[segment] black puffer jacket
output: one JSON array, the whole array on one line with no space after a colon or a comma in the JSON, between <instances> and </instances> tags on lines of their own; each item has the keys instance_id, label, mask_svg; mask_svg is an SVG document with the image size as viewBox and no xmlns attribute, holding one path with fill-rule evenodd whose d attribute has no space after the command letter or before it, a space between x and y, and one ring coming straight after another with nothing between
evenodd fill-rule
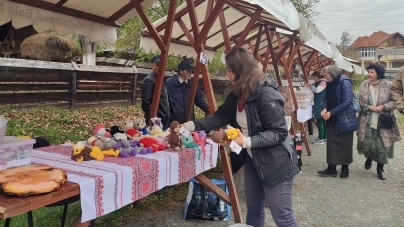
<instances>
[{"instance_id":1,"label":"black puffer jacket","mask_svg":"<svg viewBox=\"0 0 404 227\"><path fill-rule=\"evenodd\" d=\"M142 101L141 105L142 109L144 112L144 117L148 120L149 118L153 96L155 84L156 82L156 74L152 72L147 76L146 76L142 82L140 87L141 93L141 101ZM170 106L168 94L165 84L164 82L161 91L160 99L158 108L157 117L161 118L163 126L168 127L172 119L171 120L170 111Z\"/></svg>"},{"instance_id":2,"label":"black puffer jacket","mask_svg":"<svg viewBox=\"0 0 404 227\"><path fill-rule=\"evenodd\" d=\"M272 186L284 181L299 173L299 169L297 163L297 156L293 146L293 142L288 132L285 119L284 103L284 99L278 91L276 87L273 83L265 82L255 89L246 103L246 112L249 131L249 135L251 138L251 149L254 163L260 178L265 185ZM234 94L230 93L224 102L213 115L194 121L195 125L195 130L203 130L208 131L217 129L225 126L229 124L233 127L239 128L236 121L238 97ZM239 156L238 160L232 151L232 163L235 158L237 163L241 161ZM245 148L239 155L247 154ZM233 172L235 171L233 166Z\"/></svg>"}]
</instances>

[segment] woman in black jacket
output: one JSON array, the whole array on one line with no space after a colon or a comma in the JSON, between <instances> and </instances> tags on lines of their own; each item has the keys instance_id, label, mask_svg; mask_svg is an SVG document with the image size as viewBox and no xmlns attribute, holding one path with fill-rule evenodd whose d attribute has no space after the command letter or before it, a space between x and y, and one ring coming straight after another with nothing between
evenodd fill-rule
<instances>
[{"instance_id":1,"label":"woman in black jacket","mask_svg":"<svg viewBox=\"0 0 404 227\"><path fill-rule=\"evenodd\" d=\"M242 48L237 48L226 54L226 64L227 70L226 77L230 82L230 93L224 102L213 115L185 123L184 127L191 131L198 130L210 131L229 125L236 128L240 128L242 132L234 141L244 148L239 154L245 162L244 177L244 183L247 208L247 219L246 224L258 227L264 226L265 220L264 203L266 201L273 217L278 226L298 227L292 208L292 193L294 176L299 172L296 153L294 152L293 143L287 129L285 118L284 99L278 91L275 84L270 82L266 76L260 71L256 62L251 54Z\"/></svg>"}]
</instances>

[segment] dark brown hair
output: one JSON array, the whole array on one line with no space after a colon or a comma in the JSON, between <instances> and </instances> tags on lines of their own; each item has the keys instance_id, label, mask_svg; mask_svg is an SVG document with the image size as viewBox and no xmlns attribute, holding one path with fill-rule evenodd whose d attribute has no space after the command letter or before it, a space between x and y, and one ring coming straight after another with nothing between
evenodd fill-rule
<instances>
[{"instance_id":1,"label":"dark brown hair","mask_svg":"<svg viewBox=\"0 0 404 227\"><path fill-rule=\"evenodd\" d=\"M258 67L258 65L252 54L243 48L236 48L231 51L225 55L227 68L235 74L234 84L230 85L230 91L234 92L240 99L241 102L246 102L252 92L256 87L259 82L267 81L268 80L265 75Z\"/></svg>"},{"instance_id":2,"label":"dark brown hair","mask_svg":"<svg viewBox=\"0 0 404 227\"><path fill-rule=\"evenodd\" d=\"M311 75L313 78L315 76L321 79L322 78L324 78L324 75L320 74L322 73L318 71L314 71Z\"/></svg>"}]
</instances>

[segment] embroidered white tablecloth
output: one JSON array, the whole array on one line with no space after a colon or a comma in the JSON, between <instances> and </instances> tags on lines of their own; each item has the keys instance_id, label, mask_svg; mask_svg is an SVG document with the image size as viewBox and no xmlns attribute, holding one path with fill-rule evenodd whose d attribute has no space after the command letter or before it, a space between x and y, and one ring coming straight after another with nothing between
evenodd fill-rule
<instances>
[{"instance_id":1,"label":"embroidered white tablecloth","mask_svg":"<svg viewBox=\"0 0 404 227\"><path fill-rule=\"evenodd\" d=\"M80 193L82 213L82 222L88 221L109 213L144 197L164 187L186 182L197 175L216 166L218 153L218 144L212 143L205 146L206 151L205 156L201 149L196 149L192 148L178 151L168 150L145 155L138 154L137 156L125 158L117 157L107 157L102 161L90 161L76 162L70 159L72 150L71 144L67 144L38 148L33 151L32 164L37 165L48 165L66 170L68 181L76 183L80 185Z\"/></svg>"}]
</instances>

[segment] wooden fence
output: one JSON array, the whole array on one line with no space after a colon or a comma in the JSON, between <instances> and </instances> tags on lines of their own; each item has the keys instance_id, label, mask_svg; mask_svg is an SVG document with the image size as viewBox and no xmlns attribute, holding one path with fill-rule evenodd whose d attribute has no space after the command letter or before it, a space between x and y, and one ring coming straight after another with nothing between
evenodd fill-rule
<instances>
[{"instance_id":1,"label":"wooden fence","mask_svg":"<svg viewBox=\"0 0 404 227\"><path fill-rule=\"evenodd\" d=\"M140 83L152 70L146 69L131 67L86 66L73 63L62 63L17 59L10 59L0 58L0 106L37 107L50 107L69 108L92 107L119 106L140 104ZM223 97L227 85L226 80L222 77L215 77L211 77L213 89L217 98ZM175 73L166 71L165 78L172 77ZM200 77L199 85L203 91L203 83Z\"/></svg>"}]
</instances>

